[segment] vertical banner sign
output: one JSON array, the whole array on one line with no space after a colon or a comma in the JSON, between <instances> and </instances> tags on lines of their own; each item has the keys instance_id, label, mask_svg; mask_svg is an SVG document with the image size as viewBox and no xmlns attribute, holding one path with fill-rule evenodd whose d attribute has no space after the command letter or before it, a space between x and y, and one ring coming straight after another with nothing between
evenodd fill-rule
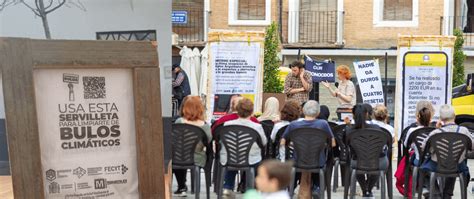
<instances>
[{"instance_id":1,"label":"vertical banner sign","mask_svg":"<svg viewBox=\"0 0 474 199\"><path fill-rule=\"evenodd\" d=\"M137 172L135 126L132 71L128 69L88 69L84 70L70 69L43 69L34 71L34 76L41 152L42 168L43 169L45 198L138 198L138 179Z\"/></svg>"},{"instance_id":2,"label":"vertical banner sign","mask_svg":"<svg viewBox=\"0 0 474 199\"><path fill-rule=\"evenodd\" d=\"M260 42L214 42L210 44L211 57L210 64L211 75L209 79L211 82L211 89L212 87L210 98L215 100L210 100L210 110L212 110L212 114L210 118L216 119L226 114L230 106L230 100L232 95L238 94L250 99L255 103L255 110L258 110L256 101L258 95L261 91L259 89L262 82L261 75L262 77L261 55L262 47Z\"/></svg>"},{"instance_id":3,"label":"vertical banner sign","mask_svg":"<svg viewBox=\"0 0 474 199\"><path fill-rule=\"evenodd\" d=\"M305 56L305 69L310 72L312 76L313 82L323 82L321 81L335 82L335 64L334 62L326 61L320 61L311 59L309 56Z\"/></svg>"},{"instance_id":4,"label":"vertical banner sign","mask_svg":"<svg viewBox=\"0 0 474 199\"><path fill-rule=\"evenodd\" d=\"M399 133L408 126L416 121L416 104L422 100L426 100L432 103L435 110L433 121L439 120L439 107L444 104L451 104L452 90L452 61L454 40L455 38L451 36L444 37L438 36L401 36L399 39L397 77L396 108L395 106L396 119L395 123L397 132Z\"/></svg>"},{"instance_id":5,"label":"vertical banner sign","mask_svg":"<svg viewBox=\"0 0 474 199\"><path fill-rule=\"evenodd\" d=\"M362 97L364 103L371 104L373 107L377 104L384 104L384 96L382 84L380 74L380 70L378 60L369 60L367 61L362 61L353 63L357 77Z\"/></svg>"}]
</instances>

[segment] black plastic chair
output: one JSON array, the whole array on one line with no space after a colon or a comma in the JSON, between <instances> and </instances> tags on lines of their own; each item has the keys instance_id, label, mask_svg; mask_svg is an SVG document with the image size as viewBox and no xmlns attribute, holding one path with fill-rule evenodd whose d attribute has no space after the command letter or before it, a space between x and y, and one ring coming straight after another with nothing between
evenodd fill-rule
<instances>
[{"instance_id":1,"label":"black plastic chair","mask_svg":"<svg viewBox=\"0 0 474 199\"><path fill-rule=\"evenodd\" d=\"M332 128L332 131L335 137L336 142L336 146L333 152L335 162L334 165L333 188L333 192L336 192L338 187L339 175L339 167L341 171L341 183L343 187L344 185L345 173L346 169L345 167L349 156L348 155L347 145L345 143L344 139L345 135L345 131L346 125L342 124L343 125L339 125Z\"/></svg>"},{"instance_id":2,"label":"black plastic chair","mask_svg":"<svg viewBox=\"0 0 474 199\"><path fill-rule=\"evenodd\" d=\"M218 142L216 134L217 134L224 125L224 123L220 123L222 124L217 125L212 132L213 137L212 140L211 146L215 146L214 157L212 165L212 170L213 174L212 177L212 181L214 185L214 189L213 192L217 193L218 190L216 185L218 181L218 175L216 175L218 171L219 157L219 150L217 142Z\"/></svg>"},{"instance_id":3,"label":"black plastic chair","mask_svg":"<svg viewBox=\"0 0 474 199\"><path fill-rule=\"evenodd\" d=\"M294 194L295 182L295 178L296 172L300 172L304 171L312 173L318 173L320 178L320 187L321 193L320 198L324 199L324 191L327 190L328 197L330 197L331 191L330 192L331 186L325 186L327 180L325 176L326 170L326 165L329 154L331 143L331 139L328 135L328 133L320 129L312 128L298 128L290 132L286 141L287 145L292 145L294 149L294 158L295 163L292 169L292 177L290 181L290 198L292 198ZM324 162L319 161L322 154L326 154L326 158ZM288 155L288 149L287 152Z\"/></svg>"},{"instance_id":4,"label":"black plastic chair","mask_svg":"<svg viewBox=\"0 0 474 199\"><path fill-rule=\"evenodd\" d=\"M211 162L209 152L210 146L208 142L208 139L204 131L199 127L193 125L185 124L173 124L172 129L172 169L190 169L194 175L194 188L195 198L199 199L200 193L200 169L202 168L195 164L194 155L196 147L199 143L203 143L206 148L207 156L207 163ZM206 178L206 190L207 198L209 199L210 179L210 169L204 169Z\"/></svg>"},{"instance_id":5,"label":"black plastic chair","mask_svg":"<svg viewBox=\"0 0 474 199\"><path fill-rule=\"evenodd\" d=\"M444 178L449 177L460 178L461 194L461 199L467 199L467 192L465 184L469 182L464 181L463 173L458 171L458 165L460 161L466 159L465 155L467 151L471 149L472 145L471 139L467 136L463 134L450 132L446 132L433 135L429 138L426 144L424 155L431 151L434 152L430 155L437 157L437 171L431 172L430 177L430 198L434 198L434 192L436 180L439 176Z\"/></svg>"},{"instance_id":6,"label":"black plastic chair","mask_svg":"<svg viewBox=\"0 0 474 199\"><path fill-rule=\"evenodd\" d=\"M271 140L271 133L273 129L274 125L274 122L270 120L262 120L264 121L260 121L260 123L262 126L264 130L267 140ZM272 157L272 145L268 144L267 146L266 144L264 155L264 159L268 159Z\"/></svg>"},{"instance_id":7,"label":"black plastic chair","mask_svg":"<svg viewBox=\"0 0 474 199\"><path fill-rule=\"evenodd\" d=\"M356 181L356 174L373 174L380 175L381 189L381 195L383 199L387 196L385 183L386 174L389 168L389 163L388 156L380 157L385 152L389 153L392 145L392 136L379 129L364 128L366 129L361 129L353 130L346 138L346 142L349 147L350 158L351 162L350 167L352 170L350 180L350 198L352 199L355 197ZM381 158L385 158L387 162L386 167L381 167L380 162ZM344 196L346 199L349 186L346 186ZM349 184L349 178L347 175L346 180L346 184ZM390 189L393 187L387 187Z\"/></svg>"},{"instance_id":8,"label":"black plastic chair","mask_svg":"<svg viewBox=\"0 0 474 199\"><path fill-rule=\"evenodd\" d=\"M409 129L417 126L417 124L416 123L412 123L407 127L403 129L401 133L400 138L398 141L398 153L397 166L398 166L402 158L405 154L403 154L403 153L405 149L403 142L407 139L406 137Z\"/></svg>"},{"instance_id":9,"label":"black plastic chair","mask_svg":"<svg viewBox=\"0 0 474 199\"><path fill-rule=\"evenodd\" d=\"M227 154L227 161L224 166L219 162L217 162L218 171L218 175L219 179L217 185L218 194L218 198L221 199L222 198L223 190L222 186L224 181L226 171L245 171L247 180L246 183L248 188L254 188L255 169L249 162L249 157L250 151L253 145L256 144L260 147L260 150L264 151L264 147L262 143L262 140L258 132L251 128L244 126L236 125L222 126L216 133L216 139L219 147L219 151L224 149L221 147L225 147Z\"/></svg>"},{"instance_id":10,"label":"black plastic chair","mask_svg":"<svg viewBox=\"0 0 474 199\"><path fill-rule=\"evenodd\" d=\"M285 126L279 129L275 137L275 139L272 144L272 158L276 159L278 158L280 154L279 153L280 142L283 135L288 126L288 125Z\"/></svg>"},{"instance_id":11,"label":"black plastic chair","mask_svg":"<svg viewBox=\"0 0 474 199\"><path fill-rule=\"evenodd\" d=\"M336 128L334 127L340 126L336 123L331 121L328 121L328 123L331 129Z\"/></svg>"},{"instance_id":12,"label":"black plastic chair","mask_svg":"<svg viewBox=\"0 0 474 199\"><path fill-rule=\"evenodd\" d=\"M418 183L417 183L419 167L423 159L422 154L423 154L421 146L424 141L428 136L436 128L430 127L424 127L416 130L412 132L408 138L407 142L408 146L404 148L405 166L404 197L406 198L408 197L409 175L410 162L409 151L412 145L416 148L415 152L415 156L419 157L419 164L413 164L412 181L412 198L415 198L415 191ZM422 194L418 194L420 198ZM420 193L421 189L418 192Z\"/></svg>"},{"instance_id":13,"label":"black plastic chair","mask_svg":"<svg viewBox=\"0 0 474 199\"><path fill-rule=\"evenodd\" d=\"M393 140L392 133L388 131L388 130L384 128L380 128L386 135L392 138L390 146L388 149L387 156L388 154L389 165L388 169L386 173L386 181L387 185L388 197L389 199L393 199L393 171L392 167L393 167L392 161L393 153Z\"/></svg>"}]
</instances>

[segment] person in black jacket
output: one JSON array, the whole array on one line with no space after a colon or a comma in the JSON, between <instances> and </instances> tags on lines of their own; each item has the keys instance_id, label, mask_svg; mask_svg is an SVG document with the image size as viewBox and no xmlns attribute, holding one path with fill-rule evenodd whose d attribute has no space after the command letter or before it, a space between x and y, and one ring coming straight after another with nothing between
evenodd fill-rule
<instances>
[{"instance_id":1,"label":"person in black jacket","mask_svg":"<svg viewBox=\"0 0 474 199\"><path fill-rule=\"evenodd\" d=\"M185 97L191 94L191 91L187 74L181 68L178 64L174 64L172 67L173 73L173 79L172 83L173 91L173 97L178 100L178 107L180 107L182 102Z\"/></svg>"}]
</instances>

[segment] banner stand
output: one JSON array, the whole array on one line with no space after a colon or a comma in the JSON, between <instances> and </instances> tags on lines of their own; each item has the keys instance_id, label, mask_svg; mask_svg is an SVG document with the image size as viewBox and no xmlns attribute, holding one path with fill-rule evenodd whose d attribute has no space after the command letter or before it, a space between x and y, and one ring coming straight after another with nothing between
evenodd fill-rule
<instances>
[{"instance_id":1,"label":"banner stand","mask_svg":"<svg viewBox=\"0 0 474 199\"><path fill-rule=\"evenodd\" d=\"M156 46L146 42L42 40L11 38L0 38L0 59L6 115L6 124L14 197L20 199L65 198L62 194L67 190L72 193L70 185L58 185L59 180L70 179L81 179L82 183L71 185L84 190L93 195L100 194L106 198L117 198L122 193L135 193L127 198L165 198L163 147L163 136L158 57ZM102 131L92 131L88 136L89 141L103 137L109 137L113 131L115 142L118 138L120 143L97 140L92 149L93 154L78 149L63 151L64 147L73 146L84 148L84 145L46 145L42 136L51 134L44 131L46 126L58 125L60 119L57 108L49 111L55 113L58 117L50 118L40 113L53 104L48 101L48 97L53 101L67 101L70 106L82 103L91 106L84 109L85 114L79 117L92 118L86 110L103 111L91 105L97 101L108 102L115 99L117 113L113 107L111 114L115 123L120 122L120 127L116 126L111 130L103 130L110 125L99 127ZM54 167L62 165L47 160L57 155L74 154L82 157L81 161L72 161L76 164L88 164L90 160L107 152L116 150L126 153L128 149L135 152L131 156L134 161L129 161L127 165L98 165L95 169L81 168L72 165L72 163L63 162L62 167L71 166L71 170L57 171L52 169L45 172L44 163ZM110 71L114 73L105 73L105 87L83 95L81 89L98 85L93 82L102 82L102 78L93 78L72 74L63 74L63 71L93 74L96 70L101 74ZM65 133L57 128L45 129L55 133L48 139L60 141L60 131L67 142L76 142L82 138L79 133L73 134ZM124 74L127 78L124 84L132 90L121 89L111 83L119 80ZM62 89L49 93L59 93L59 97L47 95L41 91L57 87ZM129 146L137 146L131 149L119 144L132 141ZM113 176L123 175L122 180L111 181ZM132 95L128 98L115 98L129 92ZM105 147L102 143L114 144L116 148ZM44 153L44 149L53 149L51 155ZM39 73L49 74L51 78L47 78ZM129 188L124 190L117 190L121 186ZM96 179L91 181L85 181L88 177ZM118 169L120 173L108 173ZM89 176L96 171L97 177ZM135 138L129 140L123 139L132 136ZM133 112L119 112L126 109ZM74 153L88 154L83 156ZM94 130L98 126L91 125ZM70 134L76 137L70 139Z\"/></svg>"}]
</instances>

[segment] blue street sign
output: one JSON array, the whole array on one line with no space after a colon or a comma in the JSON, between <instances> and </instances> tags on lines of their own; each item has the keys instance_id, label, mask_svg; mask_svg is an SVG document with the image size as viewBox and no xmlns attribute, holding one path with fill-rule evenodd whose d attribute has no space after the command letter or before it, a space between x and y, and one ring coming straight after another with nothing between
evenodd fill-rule
<instances>
[{"instance_id":1,"label":"blue street sign","mask_svg":"<svg viewBox=\"0 0 474 199\"><path fill-rule=\"evenodd\" d=\"M186 11L172 11L172 23L175 24L186 24L188 20L188 12Z\"/></svg>"}]
</instances>

